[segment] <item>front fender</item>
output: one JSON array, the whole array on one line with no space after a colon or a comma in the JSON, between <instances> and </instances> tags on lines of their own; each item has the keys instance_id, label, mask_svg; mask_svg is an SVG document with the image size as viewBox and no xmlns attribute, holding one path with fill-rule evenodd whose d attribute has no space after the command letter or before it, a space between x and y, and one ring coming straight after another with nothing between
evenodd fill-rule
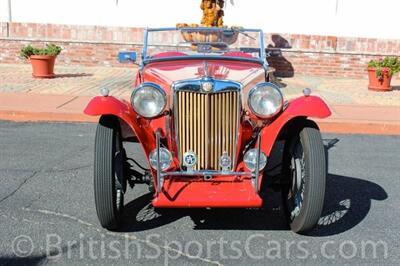
<instances>
[{"instance_id":1,"label":"front fender","mask_svg":"<svg viewBox=\"0 0 400 266\"><path fill-rule=\"evenodd\" d=\"M269 156L271 152L273 146L281 130L288 122L297 117L325 118L330 116L331 112L329 108L325 102L319 97L315 96L303 96L290 101L286 109L269 125L262 129L261 134L261 150Z\"/></svg>"},{"instance_id":2,"label":"front fender","mask_svg":"<svg viewBox=\"0 0 400 266\"><path fill-rule=\"evenodd\" d=\"M132 109L130 108L129 103L123 100L119 100L112 96L106 96L108 97L100 96L96 96L91 99L84 110L84 113L91 116L108 115L113 115L118 117L122 119L126 122L132 117L133 113Z\"/></svg>"},{"instance_id":3,"label":"front fender","mask_svg":"<svg viewBox=\"0 0 400 266\"><path fill-rule=\"evenodd\" d=\"M84 110L85 114L92 116L113 115L124 121L131 129L142 145L144 151L147 157L149 152L155 148L155 138L153 132L150 127L143 127L138 120L139 119L137 115L134 111L131 106L128 102L124 100L120 100L112 96L97 96L92 98Z\"/></svg>"}]
</instances>

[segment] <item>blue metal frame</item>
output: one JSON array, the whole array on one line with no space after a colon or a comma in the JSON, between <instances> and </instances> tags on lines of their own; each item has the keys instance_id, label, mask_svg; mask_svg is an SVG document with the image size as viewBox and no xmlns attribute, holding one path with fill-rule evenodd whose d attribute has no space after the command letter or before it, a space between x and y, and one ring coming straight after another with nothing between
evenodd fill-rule
<instances>
[{"instance_id":1,"label":"blue metal frame","mask_svg":"<svg viewBox=\"0 0 400 266\"><path fill-rule=\"evenodd\" d=\"M148 33L150 32L175 31L179 30L194 31L221 31L221 28L215 27L195 27L197 28L187 27L180 28L172 27L166 28L146 28L144 34L144 43L143 47L142 56L141 68L143 68L146 63L157 61L173 60L186 59L194 59L203 58L220 59L222 56L213 56L207 55L203 56L197 55L199 56L190 56L182 58L183 57L172 57L164 59L151 59L147 58L148 38ZM222 30L231 31L254 32L259 33L260 37L259 36L260 55L261 59L252 59L240 57L228 57L232 60L245 61L258 62L263 64L266 71L268 67L268 63L266 59L266 55L263 30L259 29L245 29L231 28L227 28ZM228 58L227 56L223 59Z\"/></svg>"}]
</instances>

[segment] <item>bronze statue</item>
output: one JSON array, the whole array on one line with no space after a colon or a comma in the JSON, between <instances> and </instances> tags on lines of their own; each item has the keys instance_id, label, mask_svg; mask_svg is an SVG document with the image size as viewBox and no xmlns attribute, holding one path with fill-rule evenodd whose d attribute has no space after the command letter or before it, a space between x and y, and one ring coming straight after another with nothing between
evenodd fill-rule
<instances>
[{"instance_id":1,"label":"bronze statue","mask_svg":"<svg viewBox=\"0 0 400 266\"><path fill-rule=\"evenodd\" d=\"M200 6L203 11L203 17L201 21L201 24L207 27L222 27L223 25L223 19L224 13L223 9L225 2L224 0L202 0L201 5L202 6Z\"/></svg>"}]
</instances>

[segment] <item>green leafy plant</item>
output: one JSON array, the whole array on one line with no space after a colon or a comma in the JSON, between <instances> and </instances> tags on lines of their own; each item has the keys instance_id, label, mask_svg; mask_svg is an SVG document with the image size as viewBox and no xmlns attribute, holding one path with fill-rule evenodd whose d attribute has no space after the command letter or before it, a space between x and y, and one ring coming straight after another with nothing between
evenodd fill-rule
<instances>
[{"instance_id":1,"label":"green leafy plant","mask_svg":"<svg viewBox=\"0 0 400 266\"><path fill-rule=\"evenodd\" d=\"M31 55L41 55L56 56L61 53L62 48L59 46L52 44L47 44L46 47L42 48L38 48L31 46L33 45L28 45L22 48L20 52L20 57L28 59Z\"/></svg>"},{"instance_id":2,"label":"green leafy plant","mask_svg":"<svg viewBox=\"0 0 400 266\"><path fill-rule=\"evenodd\" d=\"M383 76L386 71L390 77L399 72L400 72L400 62L399 58L395 57L386 57L383 59L377 60L373 60L369 61L368 66L370 68L375 68L376 72L376 76L380 79L383 79Z\"/></svg>"}]
</instances>

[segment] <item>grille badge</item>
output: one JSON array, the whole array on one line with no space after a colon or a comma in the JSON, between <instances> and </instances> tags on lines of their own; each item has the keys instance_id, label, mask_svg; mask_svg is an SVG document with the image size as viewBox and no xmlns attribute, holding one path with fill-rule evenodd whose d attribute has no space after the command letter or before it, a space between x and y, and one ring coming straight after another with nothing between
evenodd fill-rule
<instances>
[{"instance_id":1,"label":"grille badge","mask_svg":"<svg viewBox=\"0 0 400 266\"><path fill-rule=\"evenodd\" d=\"M187 167L187 171L193 171L194 166L197 164L197 156L194 152L190 151L184 153L183 158L183 165Z\"/></svg>"},{"instance_id":2,"label":"grille badge","mask_svg":"<svg viewBox=\"0 0 400 266\"><path fill-rule=\"evenodd\" d=\"M214 86L212 82L206 81L207 82L203 82L202 85L202 90L206 92L208 92L212 91Z\"/></svg>"}]
</instances>

